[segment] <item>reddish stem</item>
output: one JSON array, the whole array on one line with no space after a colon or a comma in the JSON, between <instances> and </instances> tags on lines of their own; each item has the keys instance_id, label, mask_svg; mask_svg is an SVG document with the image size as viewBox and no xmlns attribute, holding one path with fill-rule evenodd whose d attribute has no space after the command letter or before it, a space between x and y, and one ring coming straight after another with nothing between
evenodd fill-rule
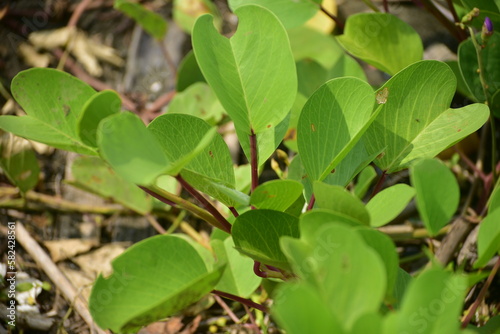
<instances>
[{"instance_id":1,"label":"reddish stem","mask_svg":"<svg viewBox=\"0 0 500 334\"><path fill-rule=\"evenodd\" d=\"M268 275L265 271L261 271L260 267L261 263L257 261L254 261L253 270L255 274L259 277L266 278L268 277Z\"/></svg>"},{"instance_id":2,"label":"reddish stem","mask_svg":"<svg viewBox=\"0 0 500 334\"><path fill-rule=\"evenodd\" d=\"M316 195L312 194L309 202L307 207L307 211L313 210L311 209L314 207L315 201L315 196Z\"/></svg>"},{"instance_id":3,"label":"reddish stem","mask_svg":"<svg viewBox=\"0 0 500 334\"><path fill-rule=\"evenodd\" d=\"M256 303L248 299L244 298L224 292L217 290L212 290L211 292L224 298L226 298L235 301L240 302L240 303L267 313L269 311L267 307L261 304Z\"/></svg>"},{"instance_id":4,"label":"reddish stem","mask_svg":"<svg viewBox=\"0 0 500 334\"><path fill-rule=\"evenodd\" d=\"M376 185L375 186L371 196L370 199L374 197L381 189L386 177L386 171L383 171L383 172Z\"/></svg>"},{"instance_id":5,"label":"reddish stem","mask_svg":"<svg viewBox=\"0 0 500 334\"><path fill-rule=\"evenodd\" d=\"M224 228L224 231L231 234L231 224L222 215L206 198L179 175L177 175L176 178L185 190L187 191L203 205L207 211L215 217L220 223Z\"/></svg>"}]
</instances>

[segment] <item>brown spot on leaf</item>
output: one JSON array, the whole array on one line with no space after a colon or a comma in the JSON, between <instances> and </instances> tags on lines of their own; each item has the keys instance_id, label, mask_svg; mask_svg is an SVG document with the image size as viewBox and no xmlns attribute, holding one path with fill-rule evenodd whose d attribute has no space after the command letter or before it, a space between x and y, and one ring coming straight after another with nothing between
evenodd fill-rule
<instances>
[{"instance_id":1,"label":"brown spot on leaf","mask_svg":"<svg viewBox=\"0 0 500 334\"><path fill-rule=\"evenodd\" d=\"M19 180L23 181L30 177L32 173L32 171L31 170L27 170L23 172L19 175Z\"/></svg>"},{"instance_id":2,"label":"brown spot on leaf","mask_svg":"<svg viewBox=\"0 0 500 334\"><path fill-rule=\"evenodd\" d=\"M311 124L311 129L314 133L316 130L315 125L313 124Z\"/></svg>"}]
</instances>

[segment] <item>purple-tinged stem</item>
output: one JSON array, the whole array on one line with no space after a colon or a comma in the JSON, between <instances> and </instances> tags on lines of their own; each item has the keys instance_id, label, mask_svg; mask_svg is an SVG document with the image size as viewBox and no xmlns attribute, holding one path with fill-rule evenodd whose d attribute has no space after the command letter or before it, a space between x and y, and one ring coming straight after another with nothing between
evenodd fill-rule
<instances>
[{"instance_id":1,"label":"purple-tinged stem","mask_svg":"<svg viewBox=\"0 0 500 334\"><path fill-rule=\"evenodd\" d=\"M214 298L218 304L222 307L234 323L238 324L239 322L240 324L240 320L229 307L221 298L219 295L215 294L214 293Z\"/></svg>"},{"instance_id":2,"label":"purple-tinged stem","mask_svg":"<svg viewBox=\"0 0 500 334\"><path fill-rule=\"evenodd\" d=\"M212 214L223 227L223 230L231 235L231 225L213 205L200 193L195 189L186 181L179 175L177 175L176 178L185 190L187 191L202 204L209 213Z\"/></svg>"},{"instance_id":3,"label":"purple-tinged stem","mask_svg":"<svg viewBox=\"0 0 500 334\"><path fill-rule=\"evenodd\" d=\"M261 270L260 267L261 263L257 261L254 261L253 270L255 274L259 277L266 278L268 277L268 273L266 272Z\"/></svg>"},{"instance_id":4,"label":"purple-tinged stem","mask_svg":"<svg viewBox=\"0 0 500 334\"><path fill-rule=\"evenodd\" d=\"M256 303L248 299L244 298L224 292L217 290L211 290L212 293L231 300L239 302L242 304L246 305L255 309L257 309L263 312L269 312L268 308L265 306L261 304Z\"/></svg>"},{"instance_id":5,"label":"purple-tinged stem","mask_svg":"<svg viewBox=\"0 0 500 334\"><path fill-rule=\"evenodd\" d=\"M315 201L315 196L316 195L312 194L309 202L307 207L307 211L313 210L311 209L314 207Z\"/></svg>"},{"instance_id":6,"label":"purple-tinged stem","mask_svg":"<svg viewBox=\"0 0 500 334\"><path fill-rule=\"evenodd\" d=\"M386 171L383 171L383 172L376 185L375 186L370 198L370 199L374 197L381 189L386 177Z\"/></svg>"},{"instance_id":7,"label":"purple-tinged stem","mask_svg":"<svg viewBox=\"0 0 500 334\"><path fill-rule=\"evenodd\" d=\"M141 189L153 197L166 204L174 207L178 205L175 202L171 201L149 189L143 186L139 186Z\"/></svg>"},{"instance_id":8,"label":"purple-tinged stem","mask_svg":"<svg viewBox=\"0 0 500 334\"><path fill-rule=\"evenodd\" d=\"M386 13L389 13L389 9L388 2L387 0L383 0L383 4L384 10Z\"/></svg>"},{"instance_id":9,"label":"purple-tinged stem","mask_svg":"<svg viewBox=\"0 0 500 334\"><path fill-rule=\"evenodd\" d=\"M500 257L499 257L488 277L479 294L477 298L471 306L461 325L462 328L466 328L471 320L480 304L484 298L494 278L500 267Z\"/></svg>"},{"instance_id":10,"label":"purple-tinged stem","mask_svg":"<svg viewBox=\"0 0 500 334\"><path fill-rule=\"evenodd\" d=\"M236 219L239 215L238 211L233 207L232 206L228 208Z\"/></svg>"},{"instance_id":11,"label":"purple-tinged stem","mask_svg":"<svg viewBox=\"0 0 500 334\"><path fill-rule=\"evenodd\" d=\"M322 6L320 6L320 10L326 15L334 21L338 27L341 32L343 31L345 26L343 22L336 16L331 13L325 8Z\"/></svg>"}]
</instances>

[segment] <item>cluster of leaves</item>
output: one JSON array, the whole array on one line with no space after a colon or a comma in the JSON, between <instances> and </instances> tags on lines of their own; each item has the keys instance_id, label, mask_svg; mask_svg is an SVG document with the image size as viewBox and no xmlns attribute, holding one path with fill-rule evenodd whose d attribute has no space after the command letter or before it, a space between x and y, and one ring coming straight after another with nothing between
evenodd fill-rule
<instances>
[{"instance_id":1,"label":"cluster of leaves","mask_svg":"<svg viewBox=\"0 0 500 334\"><path fill-rule=\"evenodd\" d=\"M187 209L214 226L210 251L183 235L161 235L139 242L113 261L113 275L97 278L89 302L93 317L100 326L118 332L133 332L142 326L177 312L214 290L247 299L264 280L273 300L271 312L278 324L289 333L458 333L465 294L479 276L442 268L437 262L413 277L400 268L394 242L377 228L389 223L415 198L420 218L431 237L450 221L458 209L460 193L454 173L434 156L481 128L494 113L498 90L495 80L500 74L496 63L498 32L493 32L487 41L478 35L460 45L459 61L450 65L435 60L422 61L423 47L419 36L411 27L390 13L359 13L348 18L343 34L335 38L301 25L318 11L318 1L228 1L239 20L237 32L229 39L220 35L211 15L202 15L192 25L193 50L179 67L178 93L166 112L146 126L136 114L121 111L120 97L113 91L95 92L90 86L65 73L50 69L30 69L15 76L10 89L28 116L0 116L0 128L15 135L85 155L73 167L77 185L121 203L141 214L151 211L152 203L137 186L165 203ZM484 267L500 250L500 189L497 185L479 229L477 269ZM283 141L293 153L293 159L280 179L258 185L258 172ZM229 151L216 126L227 115L234 123L238 140L251 166L234 169ZM411 185L397 184L380 191L366 203L362 201L376 177L375 165L385 175L409 168ZM166 30L153 23L155 16L138 5L118 0L116 7L135 18L150 33L161 40ZM375 90L369 85L359 64L347 52L393 77ZM25 191L31 187L21 173L8 173L20 169L15 162L32 160L13 156L1 165L13 182ZM200 208L170 192L169 183L174 178L202 204ZM458 85L461 92L478 102L456 109L449 107ZM208 201L202 193L224 204L235 217L233 224ZM462 10L468 11L486 1L462 1ZM500 17L499 7L488 5L491 18ZM478 59L486 65L481 77L477 74ZM241 182L234 176L243 172L248 176ZM471 327L463 332L475 333L477 329ZM351 192L346 187L355 182Z\"/></svg>"}]
</instances>

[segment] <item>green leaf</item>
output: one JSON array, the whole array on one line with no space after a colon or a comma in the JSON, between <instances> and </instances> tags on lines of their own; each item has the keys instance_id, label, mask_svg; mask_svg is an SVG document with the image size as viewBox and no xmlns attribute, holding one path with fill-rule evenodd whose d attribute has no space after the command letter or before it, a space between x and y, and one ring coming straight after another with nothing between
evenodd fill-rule
<instances>
[{"instance_id":1,"label":"green leaf","mask_svg":"<svg viewBox=\"0 0 500 334\"><path fill-rule=\"evenodd\" d=\"M194 53L191 49L183 59L179 65L177 73L177 78L176 91L179 93L183 91L191 85L197 82L206 82L204 77L199 67L195 57Z\"/></svg>"},{"instance_id":2,"label":"green leaf","mask_svg":"<svg viewBox=\"0 0 500 334\"><path fill-rule=\"evenodd\" d=\"M475 333L484 334L500 334L500 316L498 315L490 318L487 323L483 326L478 328L476 327L472 328L477 332Z\"/></svg>"},{"instance_id":3,"label":"green leaf","mask_svg":"<svg viewBox=\"0 0 500 334\"><path fill-rule=\"evenodd\" d=\"M252 192L249 203L259 209L270 209L278 211L284 211L287 209L302 195L303 187L299 182L291 180L271 180L260 185Z\"/></svg>"},{"instance_id":4,"label":"green leaf","mask_svg":"<svg viewBox=\"0 0 500 334\"><path fill-rule=\"evenodd\" d=\"M416 191L416 202L418 210L426 228L431 236L436 235L443 226L447 224L457 209L459 203L460 191L459 187L454 175L443 163L438 160L432 159L425 159L414 164L410 170L410 179L412 184Z\"/></svg>"},{"instance_id":5,"label":"green leaf","mask_svg":"<svg viewBox=\"0 0 500 334\"><path fill-rule=\"evenodd\" d=\"M229 0L228 2L231 9L234 13L241 6L252 4L261 6L266 8L275 14L280 20L286 28L296 27L304 23L314 16L318 11L321 0L243 0Z\"/></svg>"},{"instance_id":6,"label":"green leaf","mask_svg":"<svg viewBox=\"0 0 500 334\"><path fill-rule=\"evenodd\" d=\"M114 332L135 333L140 327L174 314L200 299L214 288L221 276L223 268L219 265L214 271L209 272L202 258L189 242L181 238L174 236L159 235L142 241L129 248L112 262L113 274L105 279L101 274L97 279L92 290L89 301L89 307L93 318L102 329L110 329Z\"/></svg>"},{"instance_id":7,"label":"green leaf","mask_svg":"<svg viewBox=\"0 0 500 334\"><path fill-rule=\"evenodd\" d=\"M245 212L238 217L232 227L232 234L235 246L237 250L257 261L283 269L289 269L289 265L287 259L280 249L279 240L282 236L290 236L295 238L299 238L299 233L298 218L282 212L263 209L265 210L253 210Z\"/></svg>"},{"instance_id":8,"label":"green leaf","mask_svg":"<svg viewBox=\"0 0 500 334\"><path fill-rule=\"evenodd\" d=\"M321 229L323 225L327 224L334 223L352 227L356 227L360 225L358 221L353 218L328 209L320 209L316 208L306 212L300 217L299 225L301 233L301 239L308 241L309 240L314 240L315 234L317 230Z\"/></svg>"},{"instance_id":9,"label":"green leaf","mask_svg":"<svg viewBox=\"0 0 500 334\"><path fill-rule=\"evenodd\" d=\"M376 113L372 117L374 98L372 88L365 82L355 78L340 78L329 81L318 89L307 102L302 111L297 128L297 143L302 162L311 180L322 180L326 178L356 143L374 118Z\"/></svg>"},{"instance_id":10,"label":"green leaf","mask_svg":"<svg viewBox=\"0 0 500 334\"><path fill-rule=\"evenodd\" d=\"M97 139L101 155L113 168L121 177L130 182L141 185L149 185L153 183L157 177L165 171L169 165L169 160L165 155L160 144L155 137L145 126L141 119L135 114L128 112L123 112L108 117L99 123Z\"/></svg>"},{"instance_id":11,"label":"green leaf","mask_svg":"<svg viewBox=\"0 0 500 334\"><path fill-rule=\"evenodd\" d=\"M316 231L314 239L307 242L300 240L294 240L290 238L283 238L281 243L283 250L289 259L295 272L303 274L300 276L316 288L323 301L327 303L331 311L338 320L342 322L345 328L351 328L357 319L365 313L378 311L386 290L386 278L384 265L378 254L370 247L366 245L359 233L351 228L338 224L333 223L324 225Z\"/></svg>"},{"instance_id":12,"label":"green leaf","mask_svg":"<svg viewBox=\"0 0 500 334\"><path fill-rule=\"evenodd\" d=\"M229 150L221 136L214 133L215 129L203 120L193 116L182 114L172 114L168 113L158 117L149 124L148 128L156 137L161 144L164 152L170 161L175 161L178 169L170 172L174 174L179 170L181 175L186 181L199 190L213 197L230 206L234 206L236 202L232 194L236 195L233 165Z\"/></svg>"},{"instance_id":13,"label":"green leaf","mask_svg":"<svg viewBox=\"0 0 500 334\"><path fill-rule=\"evenodd\" d=\"M212 241L212 246L218 259L220 260L224 259L227 264L223 274L215 289L221 291L242 297L247 298L256 290L261 283L262 279L254 274L253 270L254 260L242 255L235 249L232 237L228 237L224 241L218 240Z\"/></svg>"},{"instance_id":14,"label":"green leaf","mask_svg":"<svg viewBox=\"0 0 500 334\"><path fill-rule=\"evenodd\" d=\"M342 58L347 56L341 46L337 42L333 36L327 35L307 26L303 26L287 30L293 55L296 62L303 60L313 60L328 70L332 69L337 63L341 62Z\"/></svg>"},{"instance_id":15,"label":"green leaf","mask_svg":"<svg viewBox=\"0 0 500 334\"><path fill-rule=\"evenodd\" d=\"M138 3L125 0L115 0L114 8L119 10L134 20L149 34L158 40L162 40L167 32L167 22L162 16L151 11L146 9L145 7Z\"/></svg>"},{"instance_id":16,"label":"green leaf","mask_svg":"<svg viewBox=\"0 0 500 334\"><path fill-rule=\"evenodd\" d=\"M188 114L195 116L204 120L211 125L216 125L223 118L225 111L210 87L206 83L196 82L187 88L182 92L177 93L168 106L167 113L175 113Z\"/></svg>"},{"instance_id":17,"label":"green leaf","mask_svg":"<svg viewBox=\"0 0 500 334\"><path fill-rule=\"evenodd\" d=\"M497 185L492 192L492 193L488 201L488 214L492 213L495 210L499 208L500 208L500 183L497 183Z\"/></svg>"},{"instance_id":18,"label":"green leaf","mask_svg":"<svg viewBox=\"0 0 500 334\"><path fill-rule=\"evenodd\" d=\"M316 205L320 208L332 210L338 213L351 218L363 225L370 225L370 216L362 201L342 187L338 186L334 186L319 182L314 182L313 187L316 200Z\"/></svg>"},{"instance_id":19,"label":"green leaf","mask_svg":"<svg viewBox=\"0 0 500 334\"><path fill-rule=\"evenodd\" d=\"M366 208L370 214L370 225L374 227L380 227L390 222L402 212L415 195L415 189L405 184L397 184L383 190L377 194L367 203Z\"/></svg>"},{"instance_id":20,"label":"green leaf","mask_svg":"<svg viewBox=\"0 0 500 334\"><path fill-rule=\"evenodd\" d=\"M100 122L102 120L108 116L120 112L122 103L120 97L116 92L109 90L104 90L92 96L85 104L78 120L77 129L78 134L82 142L91 147L97 147L97 129Z\"/></svg>"},{"instance_id":21,"label":"green leaf","mask_svg":"<svg viewBox=\"0 0 500 334\"><path fill-rule=\"evenodd\" d=\"M461 43L458 50L458 59L460 70L469 89L478 102L483 102L486 100L478 71L478 60L476 50L471 39L469 39ZM487 90L490 97L497 91L500 89L500 70L498 66L496 66L500 60L500 52L498 49L498 45L500 42L500 33L495 31L488 41L485 47L481 49L481 58L483 65L483 76L488 86ZM482 43L480 34L477 34L476 37L480 46Z\"/></svg>"},{"instance_id":22,"label":"green leaf","mask_svg":"<svg viewBox=\"0 0 500 334\"><path fill-rule=\"evenodd\" d=\"M272 13L261 7L251 5L238 8L235 12L239 18L239 25L236 33L229 39L222 36L217 32L212 23L212 17L208 15L201 16L197 21L193 30L193 46L197 61L207 81L234 122L236 128L240 131L237 136L249 136L251 132L260 133L277 126L288 114L295 98L297 83L294 60L291 53L287 34L280 22Z\"/></svg>"},{"instance_id":23,"label":"green leaf","mask_svg":"<svg viewBox=\"0 0 500 334\"><path fill-rule=\"evenodd\" d=\"M421 158L431 158L462 139L478 129L485 123L489 115L488 106L481 104L474 104L458 109L448 108L455 92L456 86L455 76L449 67L441 62L428 60L416 63L404 69L388 81L378 93L385 94L385 101L382 105L382 110L365 134L364 141L368 151L372 153L385 150L375 161L380 168L391 173L406 168L415 160Z\"/></svg>"},{"instance_id":24,"label":"green leaf","mask_svg":"<svg viewBox=\"0 0 500 334\"><path fill-rule=\"evenodd\" d=\"M373 181L376 178L377 174L373 166L367 166L367 167L363 169L361 173L359 174L356 185L354 189L354 193L358 198L362 199L365 195Z\"/></svg>"},{"instance_id":25,"label":"green leaf","mask_svg":"<svg viewBox=\"0 0 500 334\"><path fill-rule=\"evenodd\" d=\"M370 229L363 227L356 227L356 231L362 236L366 244L378 253L384 264L385 268L387 283L387 291L385 295L392 296L397 279L399 267L399 257L394 244L390 237L376 230Z\"/></svg>"},{"instance_id":26,"label":"green leaf","mask_svg":"<svg viewBox=\"0 0 500 334\"><path fill-rule=\"evenodd\" d=\"M212 14L215 18L215 25L220 29L222 25L222 21L218 10L214 3L208 0L174 0L173 9L173 17L178 26L183 29L186 33L190 34L194 26L196 19L200 16L204 14Z\"/></svg>"},{"instance_id":27,"label":"green leaf","mask_svg":"<svg viewBox=\"0 0 500 334\"><path fill-rule=\"evenodd\" d=\"M151 199L146 193L134 184L129 182L118 175L102 160L96 157L79 157L72 163L72 173L74 180L68 181L72 185L111 200L144 215L150 211L152 206Z\"/></svg>"},{"instance_id":28,"label":"green leaf","mask_svg":"<svg viewBox=\"0 0 500 334\"><path fill-rule=\"evenodd\" d=\"M283 284L274 292L274 300L271 312L279 325L289 334L320 333L332 333L341 334L345 333L342 328L340 321L334 317L326 304L322 299L317 290L309 285L301 283ZM308 307L299 307L300 305Z\"/></svg>"},{"instance_id":29,"label":"green leaf","mask_svg":"<svg viewBox=\"0 0 500 334\"><path fill-rule=\"evenodd\" d=\"M478 246L478 259L474 264L474 268L480 268L486 265L491 258L496 254L500 252L500 209L496 209L491 213L488 214L479 225L478 238L477 242Z\"/></svg>"},{"instance_id":30,"label":"green leaf","mask_svg":"<svg viewBox=\"0 0 500 334\"><path fill-rule=\"evenodd\" d=\"M348 17L343 35L339 36L338 40L347 51L356 57L391 75L393 75L407 66L421 60L423 56L423 46L419 35L412 27L392 14L382 13L359 13Z\"/></svg>"},{"instance_id":31,"label":"green leaf","mask_svg":"<svg viewBox=\"0 0 500 334\"><path fill-rule=\"evenodd\" d=\"M11 86L13 96L29 116L0 116L0 128L21 137L43 143L61 149L84 154L96 155L95 149L82 143L77 132L77 123L86 101L96 93L89 85L66 73L57 70L45 68L34 68L20 72L13 80Z\"/></svg>"},{"instance_id":32,"label":"green leaf","mask_svg":"<svg viewBox=\"0 0 500 334\"><path fill-rule=\"evenodd\" d=\"M411 282L405 295L400 311L396 313L392 319L388 318L386 320L385 333L400 333L404 332L415 333L419 332L437 334L441 333L452 334L459 333L460 322L458 320L462 310L463 299L465 296L465 291L467 287L466 278L453 274L442 269L431 269L424 272Z\"/></svg>"},{"instance_id":33,"label":"green leaf","mask_svg":"<svg viewBox=\"0 0 500 334\"><path fill-rule=\"evenodd\" d=\"M395 309L399 309L406 293L407 289L408 286L413 279L413 277L404 270L400 268L398 268L397 276L396 280L392 294L395 300L392 304Z\"/></svg>"},{"instance_id":34,"label":"green leaf","mask_svg":"<svg viewBox=\"0 0 500 334\"><path fill-rule=\"evenodd\" d=\"M33 188L37 185L39 179L40 169L35 153L28 142L21 138L10 135L5 135L1 137L0 146L0 168L5 175L20 191L24 193Z\"/></svg>"}]
</instances>

